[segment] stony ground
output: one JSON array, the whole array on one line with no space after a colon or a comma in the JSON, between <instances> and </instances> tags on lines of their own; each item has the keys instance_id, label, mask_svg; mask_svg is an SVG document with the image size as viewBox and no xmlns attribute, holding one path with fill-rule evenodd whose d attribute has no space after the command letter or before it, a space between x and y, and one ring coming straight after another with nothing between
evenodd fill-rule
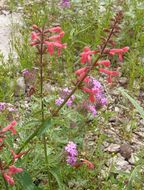
<instances>
[{"instance_id":1,"label":"stony ground","mask_svg":"<svg viewBox=\"0 0 144 190\"><path fill-rule=\"evenodd\" d=\"M121 86L127 89L127 78L122 76L119 80L117 85L110 88L107 86L105 86L106 92L108 96L109 102L108 107L108 111L113 111L114 115L109 117L108 123L105 124L103 118L100 117L99 121L103 127L101 129L101 133L105 134L109 137L108 140L105 140L101 147L103 151L108 152L111 156L107 164L102 172L104 175L110 166L114 165L117 171L125 171L129 172L135 165L135 162L139 159L138 154L144 144L144 119L140 118L140 117L135 111L133 107L128 100L123 97L117 89ZM0 50L6 59L10 53L11 31L12 22L15 23L20 23L20 13L15 13L11 14L7 9L3 1L0 2ZM90 132L85 136L85 141L89 148L93 149L96 145L97 141L97 135ZM137 95L137 98L143 108L144 106L144 92L140 91ZM20 88L25 88L25 84L19 84ZM27 99L25 102L26 106L28 105ZM129 111L131 106L132 112ZM134 117L136 119L131 119ZM24 83L24 80L21 81Z\"/></svg>"}]
</instances>

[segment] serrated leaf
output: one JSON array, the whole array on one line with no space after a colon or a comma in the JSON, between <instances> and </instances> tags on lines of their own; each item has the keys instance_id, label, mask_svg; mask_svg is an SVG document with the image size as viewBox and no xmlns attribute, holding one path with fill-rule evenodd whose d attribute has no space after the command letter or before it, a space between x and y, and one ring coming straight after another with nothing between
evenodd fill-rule
<instances>
[{"instance_id":1,"label":"serrated leaf","mask_svg":"<svg viewBox=\"0 0 144 190\"><path fill-rule=\"evenodd\" d=\"M16 175L17 180L20 184L22 189L20 190L40 190L40 188L36 187L34 184L30 175L27 171L25 171Z\"/></svg>"},{"instance_id":2,"label":"serrated leaf","mask_svg":"<svg viewBox=\"0 0 144 190\"><path fill-rule=\"evenodd\" d=\"M50 119L43 121L43 122L40 129L39 130L38 134L37 135L39 136L45 133L47 129L51 126L51 119Z\"/></svg>"}]
</instances>

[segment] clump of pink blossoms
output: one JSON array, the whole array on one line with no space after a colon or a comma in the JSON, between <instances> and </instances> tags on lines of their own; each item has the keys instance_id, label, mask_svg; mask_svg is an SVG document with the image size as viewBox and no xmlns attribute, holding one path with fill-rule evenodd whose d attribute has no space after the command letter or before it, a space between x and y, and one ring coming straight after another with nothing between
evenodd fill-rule
<instances>
[{"instance_id":1,"label":"clump of pink blossoms","mask_svg":"<svg viewBox=\"0 0 144 190\"><path fill-rule=\"evenodd\" d=\"M60 5L61 7L65 8L69 8L70 6L70 0L61 0Z\"/></svg>"},{"instance_id":2,"label":"clump of pink blossoms","mask_svg":"<svg viewBox=\"0 0 144 190\"><path fill-rule=\"evenodd\" d=\"M77 157L78 153L76 148L77 146L74 142L70 141L69 142L65 148L65 150L67 153L67 160L66 160L68 164L71 164L69 165L74 166L75 165L77 161Z\"/></svg>"},{"instance_id":3,"label":"clump of pink blossoms","mask_svg":"<svg viewBox=\"0 0 144 190\"><path fill-rule=\"evenodd\" d=\"M63 89L60 93L60 97L59 98L55 100L55 104L59 106L63 103L64 100L71 92L72 91L67 88ZM72 104L75 98L75 97L73 94L66 103L66 104L69 108Z\"/></svg>"},{"instance_id":4,"label":"clump of pink blossoms","mask_svg":"<svg viewBox=\"0 0 144 190\"><path fill-rule=\"evenodd\" d=\"M4 102L0 102L0 112L7 110L7 111L12 112L16 111L16 110L12 104Z\"/></svg>"}]
</instances>

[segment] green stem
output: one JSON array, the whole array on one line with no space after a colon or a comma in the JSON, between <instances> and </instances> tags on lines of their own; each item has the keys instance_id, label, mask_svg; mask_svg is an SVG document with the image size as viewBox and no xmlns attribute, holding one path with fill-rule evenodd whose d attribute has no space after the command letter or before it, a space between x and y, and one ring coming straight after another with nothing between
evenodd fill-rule
<instances>
[{"instance_id":1,"label":"green stem","mask_svg":"<svg viewBox=\"0 0 144 190\"><path fill-rule=\"evenodd\" d=\"M6 190L9 190L8 184L7 183L3 176L2 175L3 178Z\"/></svg>"},{"instance_id":2,"label":"green stem","mask_svg":"<svg viewBox=\"0 0 144 190\"><path fill-rule=\"evenodd\" d=\"M42 124L44 120L44 110L43 95L43 49L44 33L44 27L43 27L41 36L41 40L40 55L40 88L41 104L41 114ZM43 138L44 150L45 155L45 159L46 163L48 163L47 150L47 145L46 147L47 141L46 143L46 138L45 133L42 138Z\"/></svg>"}]
</instances>

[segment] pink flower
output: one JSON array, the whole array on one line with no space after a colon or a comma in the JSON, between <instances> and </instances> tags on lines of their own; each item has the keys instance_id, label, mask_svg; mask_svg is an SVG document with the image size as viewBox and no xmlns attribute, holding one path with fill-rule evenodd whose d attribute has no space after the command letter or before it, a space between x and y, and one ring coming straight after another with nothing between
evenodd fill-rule
<instances>
[{"instance_id":1,"label":"pink flower","mask_svg":"<svg viewBox=\"0 0 144 190\"><path fill-rule=\"evenodd\" d=\"M4 142L3 141L3 138L0 138L0 143Z\"/></svg>"},{"instance_id":2,"label":"pink flower","mask_svg":"<svg viewBox=\"0 0 144 190\"><path fill-rule=\"evenodd\" d=\"M61 32L57 35L52 35L54 36L49 37L49 41L50 40L58 41L59 42L62 37L63 37L65 33L63 31Z\"/></svg>"},{"instance_id":3,"label":"pink flower","mask_svg":"<svg viewBox=\"0 0 144 190\"><path fill-rule=\"evenodd\" d=\"M95 94L97 91L98 90L94 90L84 87L83 86L82 91L88 93L89 95L89 101L93 103L93 101L94 103L96 99L95 98Z\"/></svg>"},{"instance_id":4,"label":"pink flower","mask_svg":"<svg viewBox=\"0 0 144 190\"><path fill-rule=\"evenodd\" d=\"M57 26L58 27L54 27L47 30L50 32L55 32L60 33L62 31L61 27Z\"/></svg>"},{"instance_id":5,"label":"pink flower","mask_svg":"<svg viewBox=\"0 0 144 190\"><path fill-rule=\"evenodd\" d=\"M107 81L110 83L112 83L112 76L118 76L119 74L119 72L117 71L112 71L101 68L99 68L99 72L105 73L106 74L110 76L107 77Z\"/></svg>"},{"instance_id":6,"label":"pink flower","mask_svg":"<svg viewBox=\"0 0 144 190\"><path fill-rule=\"evenodd\" d=\"M3 173L3 176L6 181L11 185L14 185L14 179L5 173Z\"/></svg>"},{"instance_id":7,"label":"pink flower","mask_svg":"<svg viewBox=\"0 0 144 190\"><path fill-rule=\"evenodd\" d=\"M51 42L45 41L45 45L46 44L48 49L47 49L50 55L52 56L54 52L54 46L53 42Z\"/></svg>"},{"instance_id":8,"label":"pink flower","mask_svg":"<svg viewBox=\"0 0 144 190\"><path fill-rule=\"evenodd\" d=\"M14 180L11 176L14 174L22 172L24 170L21 168L17 168L13 165L8 167L10 168L9 169L7 173L4 173L2 174L4 178L10 185L14 185Z\"/></svg>"},{"instance_id":9,"label":"pink flower","mask_svg":"<svg viewBox=\"0 0 144 190\"><path fill-rule=\"evenodd\" d=\"M49 54L52 56L54 52L54 47L57 47L58 49L58 54L59 56L62 48L66 48L66 44L62 44L57 42L51 42L45 41L44 43L47 45Z\"/></svg>"},{"instance_id":10,"label":"pink flower","mask_svg":"<svg viewBox=\"0 0 144 190\"><path fill-rule=\"evenodd\" d=\"M22 168L18 168L13 165L11 166L9 166L8 176L9 175L10 176L14 174L22 172L24 170Z\"/></svg>"},{"instance_id":11,"label":"pink flower","mask_svg":"<svg viewBox=\"0 0 144 190\"><path fill-rule=\"evenodd\" d=\"M103 60L99 62L98 61L97 65L103 65L107 67L111 66L110 65L110 61L108 60Z\"/></svg>"},{"instance_id":12,"label":"pink flower","mask_svg":"<svg viewBox=\"0 0 144 190\"><path fill-rule=\"evenodd\" d=\"M119 59L122 63L123 59L123 53L127 52L129 49L129 47L123 47L125 48L117 49L111 49L109 52L110 55L113 55L118 54L119 58Z\"/></svg>"},{"instance_id":13,"label":"pink flower","mask_svg":"<svg viewBox=\"0 0 144 190\"><path fill-rule=\"evenodd\" d=\"M91 62L91 58L92 60L91 56L92 54L96 54L96 51L91 51L89 47L85 47L82 53L80 54L81 58L81 63L84 64L88 62L90 65Z\"/></svg>"},{"instance_id":14,"label":"pink flower","mask_svg":"<svg viewBox=\"0 0 144 190\"><path fill-rule=\"evenodd\" d=\"M32 32L31 35L31 39L34 40L40 40L39 36L38 38L38 33L34 32Z\"/></svg>"},{"instance_id":15,"label":"pink flower","mask_svg":"<svg viewBox=\"0 0 144 190\"><path fill-rule=\"evenodd\" d=\"M35 46L41 43L39 42L31 42L30 46L31 44L31 46Z\"/></svg>"},{"instance_id":16,"label":"pink flower","mask_svg":"<svg viewBox=\"0 0 144 190\"><path fill-rule=\"evenodd\" d=\"M88 67L84 67L84 68L79 69L76 71L75 72L76 75L78 75L78 79L79 81L83 79L83 78L86 74L88 69ZM89 76L86 76L84 80L84 82L88 83L89 81Z\"/></svg>"},{"instance_id":17,"label":"pink flower","mask_svg":"<svg viewBox=\"0 0 144 190\"><path fill-rule=\"evenodd\" d=\"M76 75L81 75L81 74L86 72L88 69L88 67L84 67L84 68L79 69L76 71L75 72Z\"/></svg>"},{"instance_id":18,"label":"pink flower","mask_svg":"<svg viewBox=\"0 0 144 190\"><path fill-rule=\"evenodd\" d=\"M3 133L7 131L10 131L14 134L16 134L16 130L14 128L16 125L17 124L15 120L13 121L6 127L2 129L2 131Z\"/></svg>"}]
</instances>

